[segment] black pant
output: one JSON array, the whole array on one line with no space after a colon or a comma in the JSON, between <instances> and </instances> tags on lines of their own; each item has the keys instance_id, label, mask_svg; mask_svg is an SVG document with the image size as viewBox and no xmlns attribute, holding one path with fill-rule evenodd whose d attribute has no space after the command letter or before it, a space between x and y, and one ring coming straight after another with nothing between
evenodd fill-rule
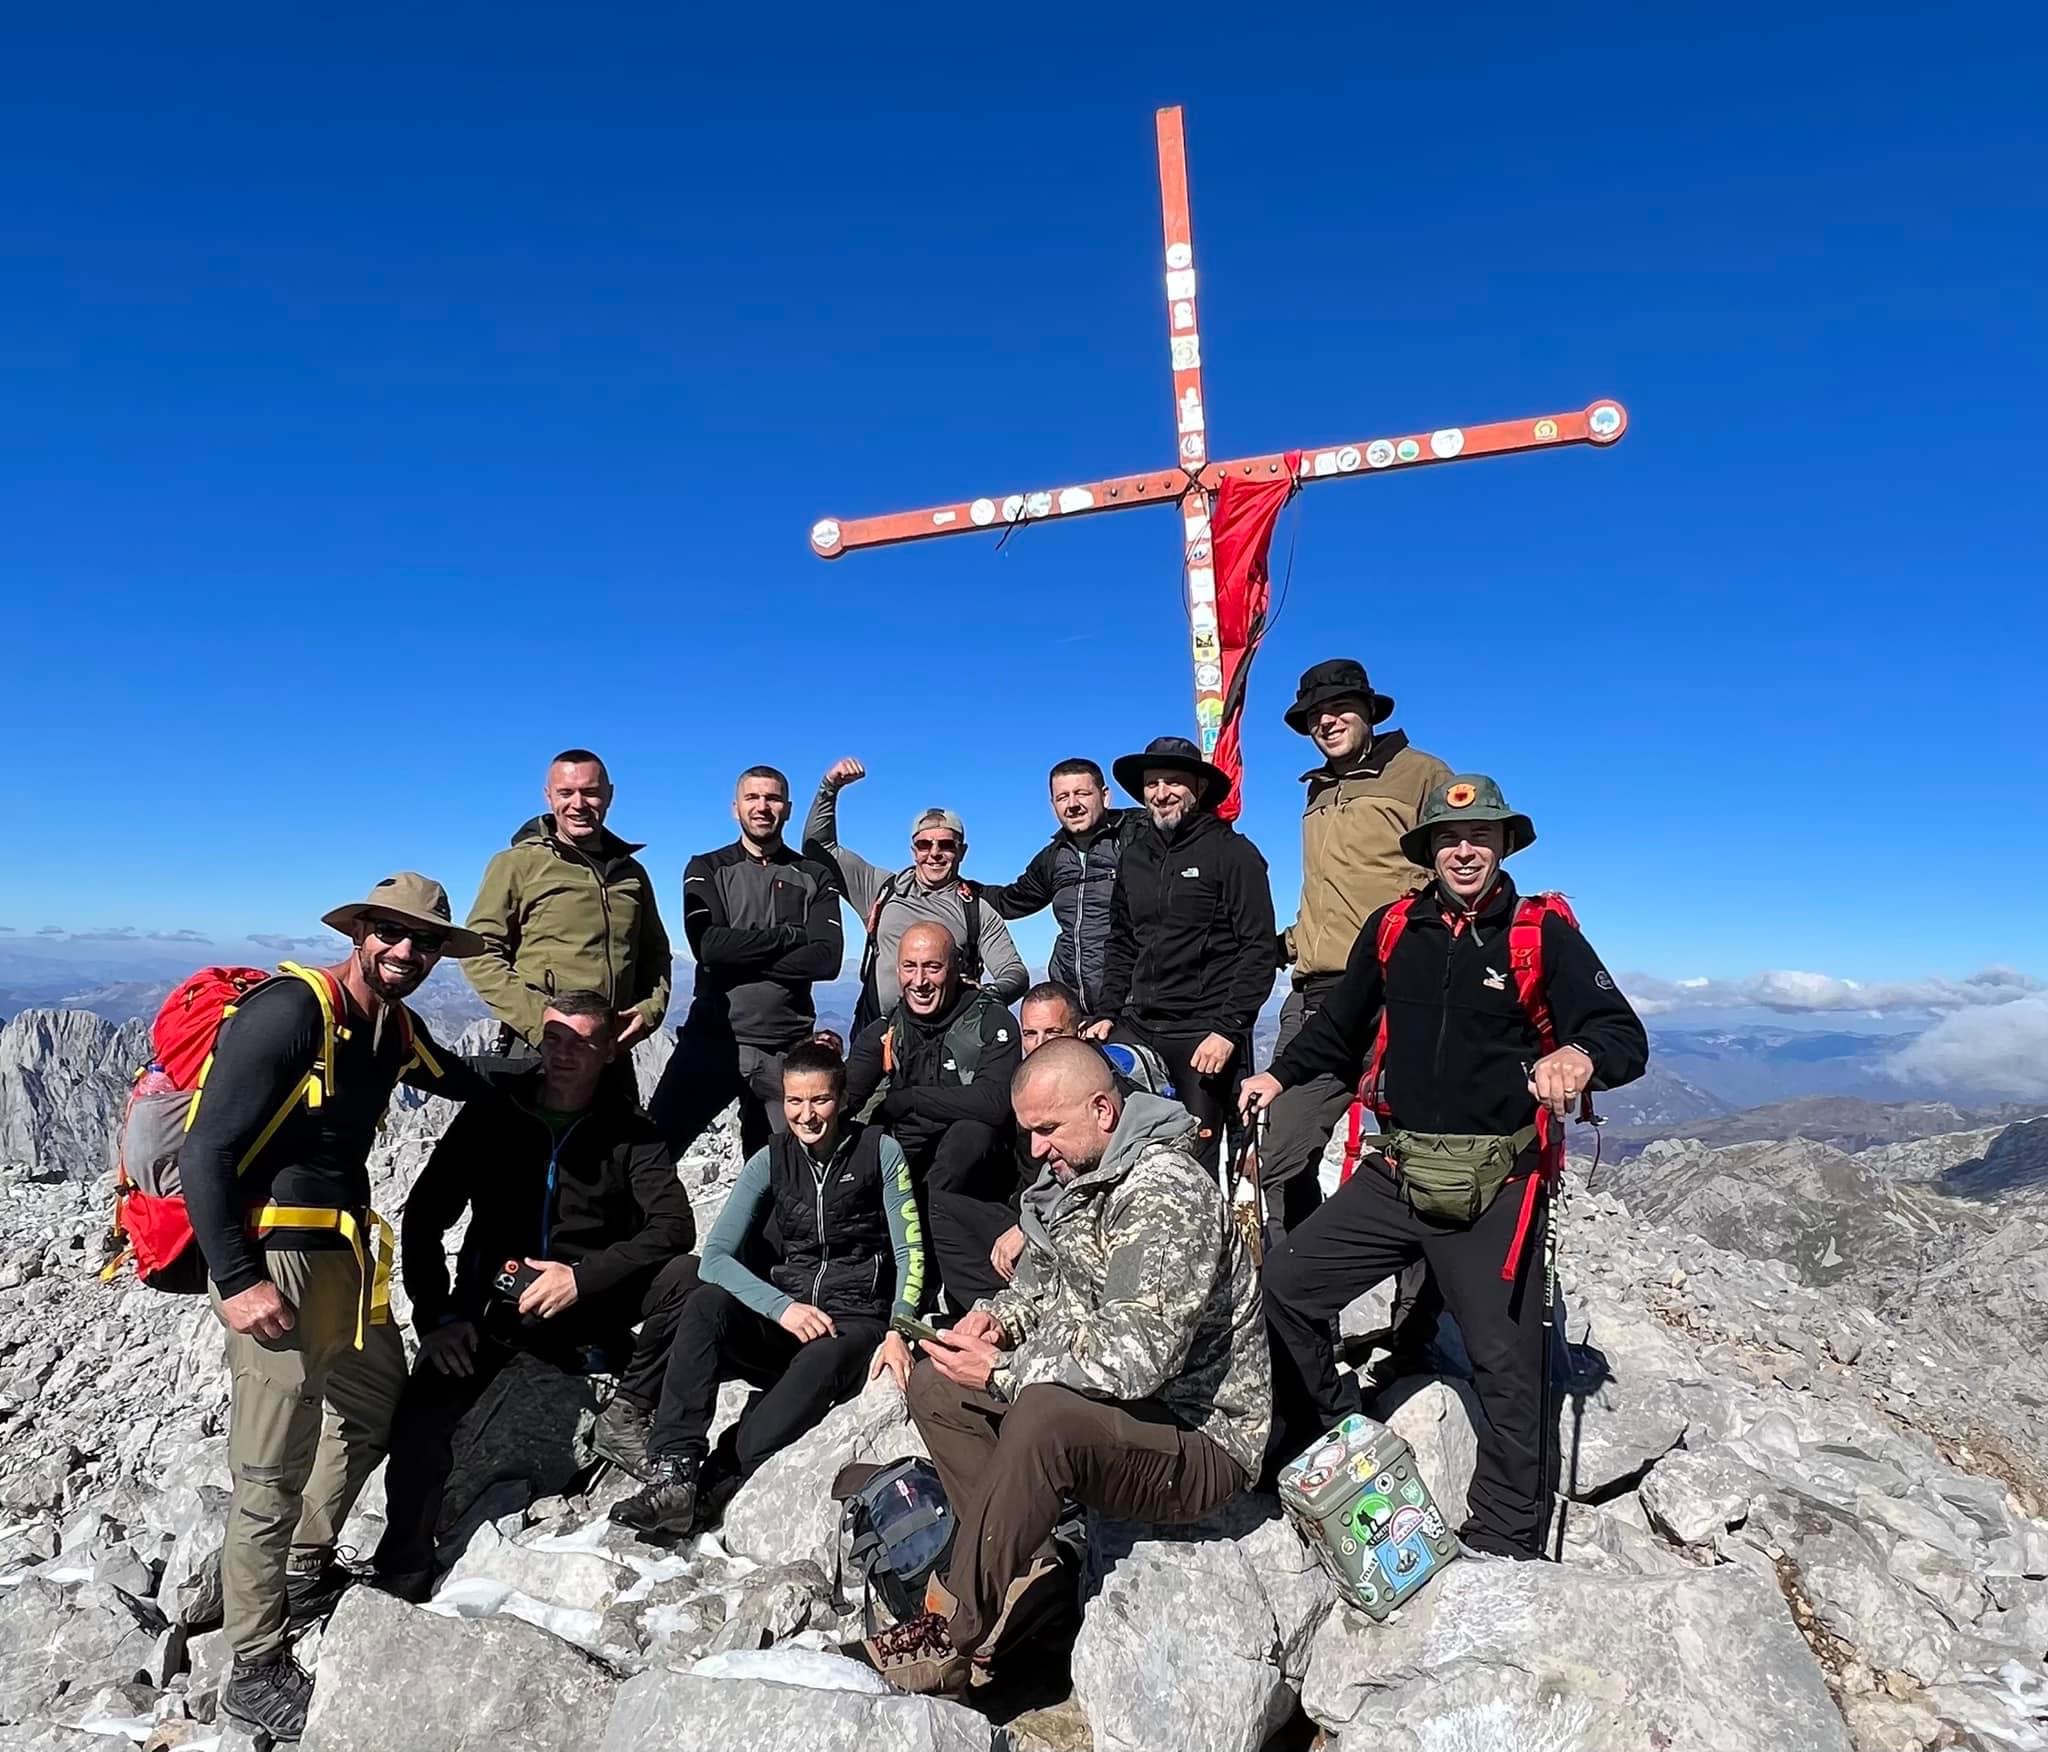
<instances>
[{"instance_id":1,"label":"black pant","mask_svg":"<svg viewBox=\"0 0 2048 1752\"><path fill-rule=\"evenodd\" d=\"M1161 1056L1175 1085L1175 1096L1196 1119L1199 1129L1194 1152L1205 1167L1215 1170L1225 1130L1235 1118L1238 1089L1249 1072L1250 1040L1224 1031L1197 1027L1189 1032L1161 1032L1126 1017L1118 1022L1110 1037L1150 1047ZM1234 1051L1222 1071L1211 1076L1197 1076L1188 1061L1210 1032L1218 1032L1233 1040Z\"/></svg>"},{"instance_id":2,"label":"black pant","mask_svg":"<svg viewBox=\"0 0 2048 1752\"><path fill-rule=\"evenodd\" d=\"M1470 1227L1444 1225L1414 1212L1377 1156L1367 1156L1347 1183L1265 1262L1261 1285L1274 1354L1275 1410L1282 1458L1289 1458L1355 1408L1343 1391L1332 1350L1331 1321L1355 1297L1419 1257L1424 1259L1460 1327L1473 1365L1473 1383L1484 1413L1464 1535L1477 1548L1519 1556L1541 1555L1556 1476L1556 1431L1549 1415L1545 1252L1548 1194L1538 1190L1529 1230L1513 1281L1501 1278L1524 1202L1525 1181L1512 1179Z\"/></svg>"},{"instance_id":3,"label":"black pant","mask_svg":"<svg viewBox=\"0 0 2048 1752\"><path fill-rule=\"evenodd\" d=\"M766 1389L734 1431L740 1478L749 1477L760 1464L814 1427L832 1407L857 1392L887 1328L881 1319L833 1314L838 1334L803 1342L720 1287L706 1282L689 1298L676 1325L649 1445L651 1455L685 1457L702 1463L708 1452L708 1434L721 1381L734 1376Z\"/></svg>"},{"instance_id":4,"label":"black pant","mask_svg":"<svg viewBox=\"0 0 2048 1752\"><path fill-rule=\"evenodd\" d=\"M671 1151L679 1158L731 1102L739 1101L742 1157L750 1157L785 1127L781 1104L781 1051L745 1045L721 1030L683 1028L678 1033L676 1046L648 1108Z\"/></svg>"},{"instance_id":5,"label":"black pant","mask_svg":"<svg viewBox=\"0 0 2048 1752\"><path fill-rule=\"evenodd\" d=\"M641 1327L618 1379L617 1396L645 1411L652 1409L660 1393L670 1345L679 1318L698 1286L696 1257L686 1254L632 1277L606 1296L578 1303L553 1320L494 1325L476 1345L473 1374L453 1377L426 1363L409 1378L394 1417L386 1478L387 1528L376 1554L376 1567L389 1573L412 1574L431 1566L435 1532L453 1459L453 1438L458 1425L504 1368L522 1351L572 1369L582 1366L577 1353L586 1345L616 1346L636 1321Z\"/></svg>"},{"instance_id":6,"label":"black pant","mask_svg":"<svg viewBox=\"0 0 2048 1752\"><path fill-rule=\"evenodd\" d=\"M1317 1172L1332 1131L1352 1100L1355 1086L1333 1075L1322 1075L1284 1091L1270 1109L1260 1163L1269 1249L1281 1245L1285 1235L1307 1220L1323 1201ZM1339 976L1327 975L1297 981L1283 1005L1273 1050L1276 1060L1318 1010Z\"/></svg>"},{"instance_id":7,"label":"black pant","mask_svg":"<svg viewBox=\"0 0 2048 1752\"><path fill-rule=\"evenodd\" d=\"M989 1258L994 1243L1015 1220L1015 1166L1008 1130L973 1121L957 1121L936 1137L900 1139L922 1210L939 1279L954 1310L965 1313L980 1298L993 1296L1004 1287Z\"/></svg>"}]
</instances>

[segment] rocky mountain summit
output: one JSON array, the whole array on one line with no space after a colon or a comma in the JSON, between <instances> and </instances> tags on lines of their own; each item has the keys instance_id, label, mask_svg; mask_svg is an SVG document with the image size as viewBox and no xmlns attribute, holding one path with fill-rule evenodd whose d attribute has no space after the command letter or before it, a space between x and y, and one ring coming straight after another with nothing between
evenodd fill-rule
<instances>
[{"instance_id":1,"label":"rocky mountain summit","mask_svg":"<svg viewBox=\"0 0 2048 1752\"><path fill-rule=\"evenodd\" d=\"M1819 1143L1662 1143L1574 1188L1559 1226L1561 1498L1555 1564L1458 1563L1380 1627L1342 1608L1269 1497L1248 1496L1203 1529L1090 1526L1081 1625L1071 1647L961 1703L900 1697L832 1651L858 1624L830 1598L836 1515L825 1487L842 1463L920 1451L900 1398L885 1380L750 1480L717 1530L676 1549L642 1545L604 1518L623 1483L585 1464L594 1384L530 1364L509 1369L465 1426L441 1535L452 1570L425 1608L359 1588L297 1651L318 1675L309 1752L630 1752L845 1747L951 1752L1299 1748L1591 1752L2048 1747L2048 1456L2034 1423L2047 1400L2041 1128L2014 1126L1844 1152ZM220 1333L202 1303L94 1279L106 1217L99 1123L133 1067L100 1035L35 1022L41 1092L80 1046L67 1097L9 1140L0 1179L0 1745L37 1752L246 1751L252 1742L215 1718L226 1662L212 1569L228 1487ZM1447 1514L1462 1516L1478 1415L1453 1328L1444 1330L1438 1374L1396 1384L1375 1407L1407 1437ZM431 1100L395 1112L375 1164L380 1206L394 1212L448 1113ZM681 1168L705 1227L738 1166L731 1130L721 1128ZM381 1523L381 1483L374 1478L345 1541L367 1551Z\"/></svg>"}]
</instances>

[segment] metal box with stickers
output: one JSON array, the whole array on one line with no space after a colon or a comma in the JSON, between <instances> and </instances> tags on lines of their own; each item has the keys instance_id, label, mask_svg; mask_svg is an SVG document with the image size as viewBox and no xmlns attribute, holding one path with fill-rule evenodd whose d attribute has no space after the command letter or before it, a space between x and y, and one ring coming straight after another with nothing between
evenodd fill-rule
<instances>
[{"instance_id":1,"label":"metal box with stickers","mask_svg":"<svg viewBox=\"0 0 2048 1752\"><path fill-rule=\"evenodd\" d=\"M1279 1473L1278 1490L1283 1509L1332 1577L1342 1598L1375 1620L1383 1620L1459 1554L1458 1542L1439 1510L1406 1442L1383 1424L1354 1413Z\"/></svg>"}]
</instances>

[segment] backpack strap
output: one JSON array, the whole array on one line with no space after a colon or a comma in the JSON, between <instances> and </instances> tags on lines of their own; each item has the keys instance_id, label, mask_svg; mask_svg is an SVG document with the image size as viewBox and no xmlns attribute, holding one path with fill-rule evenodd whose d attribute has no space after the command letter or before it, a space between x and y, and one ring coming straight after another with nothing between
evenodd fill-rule
<instances>
[{"instance_id":1,"label":"backpack strap","mask_svg":"<svg viewBox=\"0 0 2048 1752\"><path fill-rule=\"evenodd\" d=\"M339 987L324 970L309 969L292 962L283 962L278 977L296 978L313 990L322 1015L322 1034L315 1060L305 1077L295 1085L237 1164L237 1175L245 1172L276 1133L302 1104L309 1110L318 1109L334 1089L335 1040L342 1031L337 1022ZM197 1077L183 1126L188 1135L197 1120L207 1080L216 1055L210 1051ZM226 1005L222 1012L222 1026L236 1013L237 1005Z\"/></svg>"},{"instance_id":2,"label":"backpack strap","mask_svg":"<svg viewBox=\"0 0 2048 1752\"><path fill-rule=\"evenodd\" d=\"M1561 893L1546 892L1519 899L1509 930L1509 957L1518 1001L1536 1034L1540 1055L1547 1056L1558 1049L1543 961L1544 918L1555 915L1576 928L1576 915ZM1505 1282L1513 1279L1532 1225L1536 1193L1540 1183L1555 1187L1562 1175L1565 1153L1564 1127L1546 1106L1538 1105L1535 1124L1540 1153L1540 1170L1527 1176L1515 1233L1500 1274ZM1597 1122L1590 1087L1583 1093L1578 1118L1583 1122Z\"/></svg>"},{"instance_id":3,"label":"backpack strap","mask_svg":"<svg viewBox=\"0 0 2048 1752\"><path fill-rule=\"evenodd\" d=\"M980 938L982 923L982 902L978 887L963 880L958 887L963 906L965 940L959 947L961 978L971 983L979 983L983 972Z\"/></svg>"},{"instance_id":4,"label":"backpack strap","mask_svg":"<svg viewBox=\"0 0 2048 1752\"><path fill-rule=\"evenodd\" d=\"M1383 985L1383 1000L1366 1066L1348 1115L1346 1148L1340 1173L1343 1180L1349 1180L1361 1153L1363 1116L1368 1107L1383 1123L1391 1116L1384 1100L1382 1084L1388 1032L1387 1008L1384 999L1384 983L1391 956L1407 928L1416 896L1412 893L1392 903L1382 914L1375 947Z\"/></svg>"},{"instance_id":5,"label":"backpack strap","mask_svg":"<svg viewBox=\"0 0 2048 1752\"><path fill-rule=\"evenodd\" d=\"M896 872L887 877L867 913L865 920L865 944L859 982L863 993L873 992L873 979L878 960L878 929L882 914L889 902L898 896L897 884L903 872Z\"/></svg>"}]
</instances>

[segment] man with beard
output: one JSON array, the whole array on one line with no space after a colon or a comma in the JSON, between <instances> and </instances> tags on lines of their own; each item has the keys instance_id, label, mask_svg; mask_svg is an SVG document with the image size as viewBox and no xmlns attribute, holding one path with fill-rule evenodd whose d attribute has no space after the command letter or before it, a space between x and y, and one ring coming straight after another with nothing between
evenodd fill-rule
<instances>
[{"instance_id":1,"label":"man with beard","mask_svg":"<svg viewBox=\"0 0 2048 1752\"><path fill-rule=\"evenodd\" d=\"M694 999L649 1110L678 1158L731 1101L739 1100L742 1150L750 1158L784 1127L780 1066L783 1053L811 1037L816 1027L812 983L837 977L843 954L839 880L829 863L789 849L782 834L792 808L787 776L771 766L754 766L738 777L732 809L741 834L731 845L691 858L684 873L684 930L697 966Z\"/></svg>"},{"instance_id":2,"label":"man with beard","mask_svg":"<svg viewBox=\"0 0 2048 1752\"><path fill-rule=\"evenodd\" d=\"M901 934L894 974L901 1002L855 1037L847 1065L847 1107L859 1116L875 1101L872 1118L901 1146L925 1212L925 1226L945 1293L956 1312L1002 1288L990 1256L997 1239L1013 1223L1009 1200L1016 1181L1010 1150L1010 1079L1021 1059L1016 1021L994 996L961 980L957 943L943 925L928 921L912 925Z\"/></svg>"},{"instance_id":3,"label":"man with beard","mask_svg":"<svg viewBox=\"0 0 2048 1752\"><path fill-rule=\"evenodd\" d=\"M1037 851L1015 883L981 886L982 899L1006 920L1031 916L1050 904L1059 928L1048 962L1048 978L1072 989L1086 1014L1101 990L1109 936L1111 896L1123 848L1144 812L1110 807L1101 767L1091 759L1069 758L1051 767L1048 798L1059 826L1046 846Z\"/></svg>"},{"instance_id":4,"label":"man with beard","mask_svg":"<svg viewBox=\"0 0 2048 1752\"><path fill-rule=\"evenodd\" d=\"M615 792L603 761L589 749L571 748L555 756L544 779L545 812L522 825L507 848L491 858L469 916L468 928L484 940L484 952L466 961L464 973L501 1026L499 1051L530 1063L540 1044L546 1000L550 994L590 988L603 992L616 1010L619 1081L631 1088L630 1049L659 1026L669 1004L672 976L670 943L658 910L653 883L635 855L643 847L620 839L605 826Z\"/></svg>"},{"instance_id":5,"label":"man with beard","mask_svg":"<svg viewBox=\"0 0 2048 1752\"><path fill-rule=\"evenodd\" d=\"M1232 781L1185 738L1169 736L1113 763L1117 782L1144 802L1147 816L1124 853L1112 898L1111 927L1101 1002L1089 1038L1119 1038L1156 1051L1171 1076L1177 1096L1198 1122L1197 1154L1213 1170L1238 1083L1248 1074L1254 1022L1273 985L1276 935L1266 862L1255 846L1215 813L1230 792Z\"/></svg>"},{"instance_id":6,"label":"man with beard","mask_svg":"<svg viewBox=\"0 0 2048 1752\"><path fill-rule=\"evenodd\" d=\"M353 946L345 960L304 977L281 976L251 990L221 1029L179 1158L183 1189L225 1337L232 1390L228 1456L234 1483L222 1556L226 1635L234 1663L220 1703L230 1717L282 1740L300 1737L313 1681L285 1652L289 1625L321 1615L355 1576L333 1558L335 1538L384 1449L407 1369L401 1340L387 1313L391 1231L371 1210L367 1158L397 1083L460 1100L489 1090L480 1077L440 1051L405 1003L445 953L465 958L485 950L483 939L454 925L441 884L409 871L380 881L366 897L323 915Z\"/></svg>"}]
</instances>

